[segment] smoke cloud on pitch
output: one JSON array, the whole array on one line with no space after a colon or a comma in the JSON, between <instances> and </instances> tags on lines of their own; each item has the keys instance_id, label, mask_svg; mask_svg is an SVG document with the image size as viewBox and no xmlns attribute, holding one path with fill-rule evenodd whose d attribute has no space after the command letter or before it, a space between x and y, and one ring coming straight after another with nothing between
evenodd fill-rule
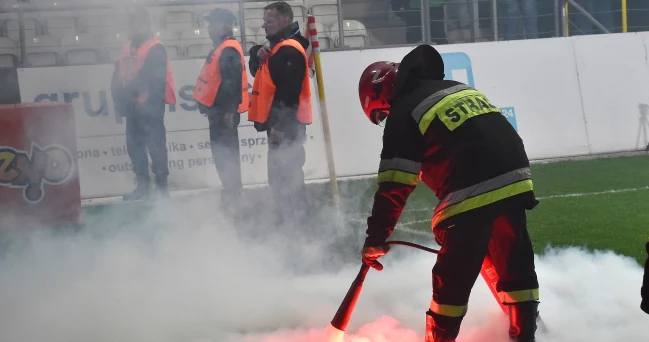
<instances>
[{"instance_id":1,"label":"smoke cloud on pitch","mask_svg":"<svg viewBox=\"0 0 649 342\"><path fill-rule=\"evenodd\" d=\"M150 210L145 219L129 225L124 205L114 206L99 216L84 217L86 229L79 232L15 232L3 235L0 262L0 329L3 342L47 341L52 342L209 342L311 342L324 341L325 330L360 267L358 254L364 231L337 230L327 210L320 214L311 227L287 228L285 232L269 231L263 220L249 220L235 226L223 219L215 199L202 197L162 202ZM639 310L642 270L635 260L610 253L589 253L573 248L550 251L536 260L541 286L541 316L550 330L548 334L538 333L538 341L640 341L649 337L649 318ZM383 260L385 268L382 272L370 271L347 334L348 342L423 342L425 315L431 296L431 269L436 259L433 255L396 246ZM480 277L474 289L459 341L474 342L505 342L508 322Z\"/></svg>"}]
</instances>

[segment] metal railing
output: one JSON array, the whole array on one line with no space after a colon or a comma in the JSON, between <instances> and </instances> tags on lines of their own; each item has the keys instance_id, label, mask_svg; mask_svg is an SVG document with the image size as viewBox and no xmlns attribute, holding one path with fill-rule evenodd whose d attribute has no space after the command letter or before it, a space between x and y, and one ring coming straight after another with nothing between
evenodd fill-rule
<instances>
[{"instance_id":1,"label":"metal railing","mask_svg":"<svg viewBox=\"0 0 649 342\"><path fill-rule=\"evenodd\" d=\"M555 37L597 33L626 32L649 30L649 1L643 0L470 0L351 0L320 3L307 3L312 0L288 1L297 8L295 15L304 31L307 14L312 13L323 25L321 39L331 41L322 50L340 50L416 44L427 42L433 44L446 44ZM82 0L49 5L24 3L0 7L0 14L12 14L18 21L19 66L26 66L27 47L25 32L25 19L27 14L34 12L101 10L110 9L127 13L123 2ZM136 1L137 6L169 9L179 6L223 6L229 4L238 18L238 35L243 45L260 42L255 37L258 32L248 32L248 23L254 21L258 27L263 19L252 15L251 7L261 8L272 1L218 0L148 1Z\"/></svg>"}]
</instances>

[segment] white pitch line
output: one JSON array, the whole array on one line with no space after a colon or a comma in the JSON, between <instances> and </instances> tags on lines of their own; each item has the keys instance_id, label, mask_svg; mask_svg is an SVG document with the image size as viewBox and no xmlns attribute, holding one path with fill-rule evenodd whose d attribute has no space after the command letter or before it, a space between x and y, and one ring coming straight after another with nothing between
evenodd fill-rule
<instances>
[{"instance_id":1,"label":"white pitch line","mask_svg":"<svg viewBox=\"0 0 649 342\"><path fill-rule=\"evenodd\" d=\"M609 190L596 192L580 193L563 194L537 197L537 199L541 200L545 199L560 198L579 197L594 196L607 194L622 193L633 192L640 191L649 190L649 185L644 187L635 188L617 189Z\"/></svg>"},{"instance_id":2,"label":"white pitch line","mask_svg":"<svg viewBox=\"0 0 649 342\"><path fill-rule=\"evenodd\" d=\"M429 223L432 221L429 219L427 220L408 221L396 225L395 230L412 234L421 236L430 237L432 236L432 232L428 232L411 229L405 227L409 226L422 223ZM348 222L361 223L366 223L366 220L358 219L349 219Z\"/></svg>"},{"instance_id":3,"label":"white pitch line","mask_svg":"<svg viewBox=\"0 0 649 342\"><path fill-rule=\"evenodd\" d=\"M407 228L404 227L408 226L423 223L429 223L432 221L430 220L417 220L419 221L405 222L397 225L395 229L395 230L412 234L427 237L432 237L432 231L421 231L413 229Z\"/></svg>"},{"instance_id":4,"label":"white pitch line","mask_svg":"<svg viewBox=\"0 0 649 342\"><path fill-rule=\"evenodd\" d=\"M558 198L582 197L595 196L609 194L623 193L649 190L649 186L645 186L645 187L618 189L607 190L595 192L577 193L562 194L545 196L536 197L537 200L544 200ZM432 213L434 210L434 206L429 208L422 208L404 209L402 213L413 212L428 211ZM366 215L370 216L370 213L366 213Z\"/></svg>"},{"instance_id":5,"label":"white pitch line","mask_svg":"<svg viewBox=\"0 0 649 342\"><path fill-rule=\"evenodd\" d=\"M557 198L584 197L591 196L595 196L609 194L643 191L649 190L649 185L644 187L620 189L615 189L603 191L583 193L575 193L555 195L537 197L538 200L552 199ZM424 220L410 221L397 224L396 229L401 231L423 236L428 236L431 235L425 232L410 229L405 227L417 224L426 223L430 223L431 219ZM433 212L433 208L418 208L405 210L403 212L429 211ZM362 223L366 223L366 219L351 219L350 222Z\"/></svg>"}]
</instances>

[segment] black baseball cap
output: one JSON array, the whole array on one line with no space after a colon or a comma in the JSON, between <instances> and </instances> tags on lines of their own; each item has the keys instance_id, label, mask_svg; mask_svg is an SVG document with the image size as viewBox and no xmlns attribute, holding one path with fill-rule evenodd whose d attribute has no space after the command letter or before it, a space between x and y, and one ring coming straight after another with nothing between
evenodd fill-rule
<instances>
[{"instance_id":1,"label":"black baseball cap","mask_svg":"<svg viewBox=\"0 0 649 342\"><path fill-rule=\"evenodd\" d=\"M212 10L208 15L204 17L205 20L210 21L214 21L223 23L231 26L234 25L236 18L230 10L222 8L217 8Z\"/></svg>"}]
</instances>

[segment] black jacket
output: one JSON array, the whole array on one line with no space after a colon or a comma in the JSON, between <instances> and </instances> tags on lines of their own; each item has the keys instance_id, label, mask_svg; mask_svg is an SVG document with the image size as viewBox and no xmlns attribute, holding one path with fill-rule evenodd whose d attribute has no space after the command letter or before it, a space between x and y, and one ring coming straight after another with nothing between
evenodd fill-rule
<instances>
[{"instance_id":1,"label":"black jacket","mask_svg":"<svg viewBox=\"0 0 649 342\"><path fill-rule=\"evenodd\" d=\"M530 167L521 138L497 108L485 106L485 113L468 119L453 130L448 129L438 115L434 117L423 135L420 130L419 123L413 114L421 103L424 111L433 105L424 105L426 99L443 90L462 85L458 82L438 79L443 78L443 65L439 68L429 68L428 64L436 58L441 62L441 56L418 56L414 49L412 54L406 56L400 65L395 84L395 97L391 102L391 112L386 121L383 136L383 146L379 171L379 188L375 194L372 212L369 218L365 246L382 245L391 234L421 173L422 180L442 199L448 194L481 183L510 172ZM533 192L529 191L486 207L494 208L513 203L519 203L529 210L537 204ZM457 113L447 111L446 115L450 117Z\"/></svg>"},{"instance_id":2,"label":"black jacket","mask_svg":"<svg viewBox=\"0 0 649 342\"><path fill-rule=\"evenodd\" d=\"M151 48L137 77L126 87L122 87L119 64L119 60L115 65L111 87L112 95L115 105L115 109L120 116L127 116L136 112L147 115L164 115L165 111L165 95L167 76L167 65L168 61L165 46L158 44ZM149 94L148 98L142 105L138 104L136 100L139 95L147 90Z\"/></svg>"},{"instance_id":3,"label":"black jacket","mask_svg":"<svg viewBox=\"0 0 649 342\"><path fill-rule=\"evenodd\" d=\"M275 127L289 135L301 124L297 119L297 111L304 75L308 72L304 57L297 49L289 46L284 46L268 59L269 70L272 79L277 88L270 111L268 121L264 124L255 123L256 131L264 131L271 127ZM309 45L309 41L301 35L297 21L275 35L267 37L271 45L271 49L283 39L295 39L306 49ZM253 78L260 66L257 57L257 52L263 46L257 45L250 49L249 67Z\"/></svg>"},{"instance_id":4,"label":"black jacket","mask_svg":"<svg viewBox=\"0 0 649 342\"><path fill-rule=\"evenodd\" d=\"M242 91L243 87L241 74L242 74L241 56L235 48L224 48L219 59L219 67L221 75L221 83L216 96L214 105L207 107L198 102L199 111L206 114L227 113L236 113L238 108L242 101ZM207 59L211 59L214 52L220 44L214 47L210 52Z\"/></svg>"},{"instance_id":5,"label":"black jacket","mask_svg":"<svg viewBox=\"0 0 649 342\"><path fill-rule=\"evenodd\" d=\"M648 253L648 257L645 263L643 284L641 290L641 297L642 299L641 304L641 308L645 313L649 314L649 241L646 244L646 252Z\"/></svg>"}]
</instances>

